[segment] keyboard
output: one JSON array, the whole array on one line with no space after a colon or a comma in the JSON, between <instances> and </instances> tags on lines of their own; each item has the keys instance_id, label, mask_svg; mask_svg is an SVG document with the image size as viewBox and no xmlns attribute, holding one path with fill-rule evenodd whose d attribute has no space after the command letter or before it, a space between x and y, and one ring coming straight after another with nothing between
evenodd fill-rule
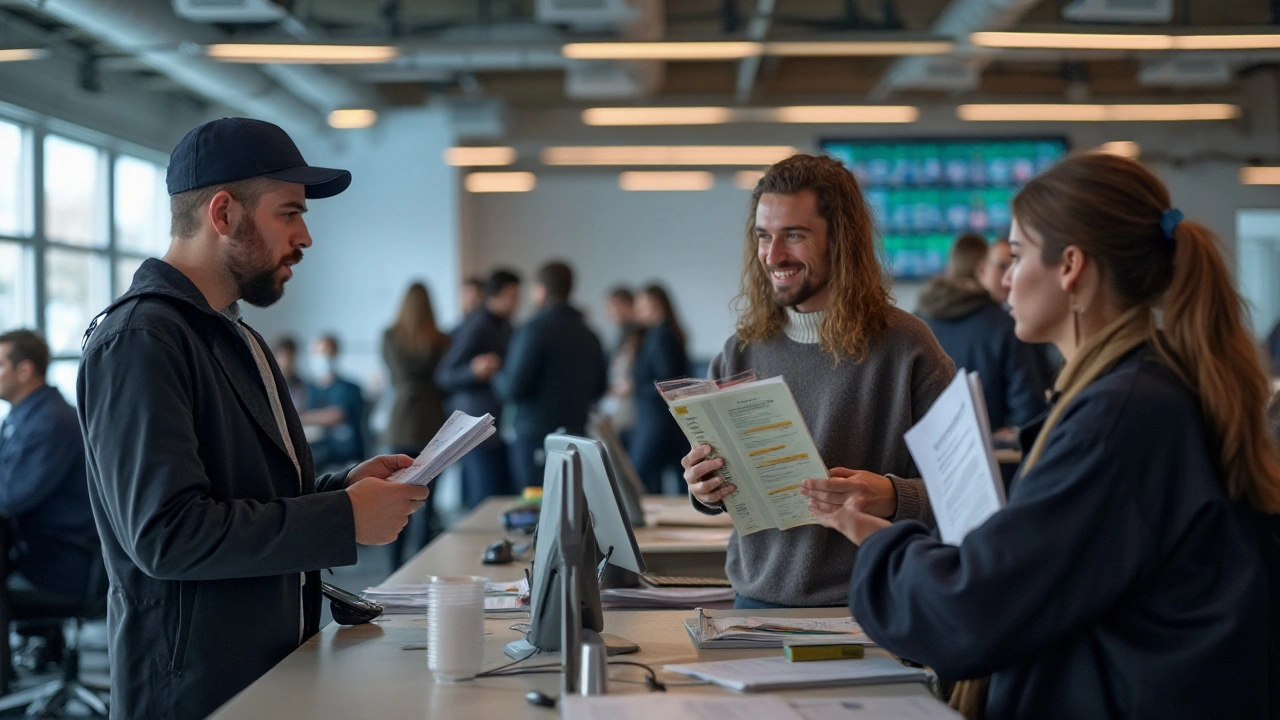
<instances>
[{"instance_id":1,"label":"keyboard","mask_svg":"<svg viewBox=\"0 0 1280 720\"><path fill-rule=\"evenodd\" d=\"M731 587L731 582L727 578L687 576L671 576L648 574L644 574L640 577L645 583L653 587Z\"/></svg>"}]
</instances>

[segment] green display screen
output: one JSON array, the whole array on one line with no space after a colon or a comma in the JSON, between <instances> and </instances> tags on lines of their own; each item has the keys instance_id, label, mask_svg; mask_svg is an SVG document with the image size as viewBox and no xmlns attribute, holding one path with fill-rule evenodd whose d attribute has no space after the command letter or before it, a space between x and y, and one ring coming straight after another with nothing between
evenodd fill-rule
<instances>
[{"instance_id":1,"label":"green display screen","mask_svg":"<svg viewBox=\"0 0 1280 720\"><path fill-rule=\"evenodd\" d=\"M883 242L889 271L898 279L924 279L943 270L950 247L957 235L973 231L990 239L1007 235L1011 220L1010 201L1022 184L1066 155L1068 148L1065 137L1036 137L995 139L822 140L820 150L842 161L859 179L874 214Z\"/></svg>"}]
</instances>

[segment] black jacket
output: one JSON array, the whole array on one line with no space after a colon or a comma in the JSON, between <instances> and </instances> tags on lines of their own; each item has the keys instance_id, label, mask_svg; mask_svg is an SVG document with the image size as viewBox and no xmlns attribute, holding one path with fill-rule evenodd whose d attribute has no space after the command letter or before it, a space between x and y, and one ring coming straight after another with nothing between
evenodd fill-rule
<instances>
[{"instance_id":1,"label":"black jacket","mask_svg":"<svg viewBox=\"0 0 1280 720\"><path fill-rule=\"evenodd\" d=\"M282 439L250 348L228 318L212 309L186 275L160 260L149 259L137 270L131 288L91 326L78 377L80 423L85 436L92 509L102 539L110 583L108 606L112 688L112 716L131 720L203 718L270 669L318 629L320 602L318 569L355 563L354 519L347 493L334 491L344 486L346 473L316 478L310 453L284 379L260 336L252 332L271 366L291 437ZM301 467L301 479L283 443L291 441Z\"/></svg>"},{"instance_id":2,"label":"black jacket","mask_svg":"<svg viewBox=\"0 0 1280 720\"><path fill-rule=\"evenodd\" d=\"M586 325L580 312L563 303L554 303L544 308L514 334L509 352L502 369L494 378L494 386L501 398L514 405L515 417L513 424L516 436L524 438L540 438L562 427L572 434L584 435L588 409L607 390L607 364L600 340Z\"/></svg>"},{"instance_id":3,"label":"black jacket","mask_svg":"<svg viewBox=\"0 0 1280 720\"><path fill-rule=\"evenodd\" d=\"M1210 436L1196 397L1146 349L1138 349L1087 388L1069 406L1052 432L1041 460L1028 474L1015 476L1007 507L967 535L960 547L943 545L918 523L898 523L871 536L859 549L850 587L852 612L871 637L890 651L933 667L946 678L970 678L992 674L986 719L1026 718L1159 719L1176 717L1249 719L1264 717L1268 587L1257 534L1248 512L1226 498ZM1030 447L1042 422L1024 429L1024 447Z\"/></svg>"},{"instance_id":4,"label":"black jacket","mask_svg":"<svg viewBox=\"0 0 1280 720\"><path fill-rule=\"evenodd\" d=\"M495 422L501 420L502 402L497 395L491 381L479 381L472 372L470 362L476 356L494 352L505 359L513 331L509 322L481 306L468 315L452 334L450 345L435 371L435 382L441 392L448 394L448 407L477 417L489 413L495 418ZM491 447L502 445L500 435L496 433L483 444Z\"/></svg>"},{"instance_id":5,"label":"black jacket","mask_svg":"<svg viewBox=\"0 0 1280 720\"><path fill-rule=\"evenodd\" d=\"M929 326L941 346L957 367L979 373L991 428L1020 426L1043 413L1046 382L1042 377L1033 346L1024 343L1015 336L1013 318L977 284L972 288L936 277L922 291L917 313Z\"/></svg>"}]
</instances>

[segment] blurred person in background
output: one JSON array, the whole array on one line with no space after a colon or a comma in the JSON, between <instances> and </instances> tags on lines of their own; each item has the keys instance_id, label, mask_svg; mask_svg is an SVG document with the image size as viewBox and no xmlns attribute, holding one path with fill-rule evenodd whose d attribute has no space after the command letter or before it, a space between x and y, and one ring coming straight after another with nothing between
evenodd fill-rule
<instances>
[{"instance_id":1,"label":"blurred person in background","mask_svg":"<svg viewBox=\"0 0 1280 720\"><path fill-rule=\"evenodd\" d=\"M272 344L272 351L288 386L290 397L296 409L305 409L307 401L307 382L298 374L297 359L298 346L294 336L287 334L282 334Z\"/></svg>"},{"instance_id":2,"label":"blurred person in background","mask_svg":"<svg viewBox=\"0 0 1280 720\"><path fill-rule=\"evenodd\" d=\"M473 275L465 279L460 287L459 304L461 314L464 318L472 313L483 303L485 296L485 279Z\"/></svg>"},{"instance_id":3,"label":"blurred person in background","mask_svg":"<svg viewBox=\"0 0 1280 720\"><path fill-rule=\"evenodd\" d=\"M436 370L435 381L440 390L448 395L449 407L477 417L492 414L497 425L501 423L502 403L493 389L492 378L502 365L512 334L511 320L519 306L521 295L521 280L519 275L507 269L497 269L486 280L484 302L467 316L453 334L451 345ZM499 431L461 459L463 505L472 509L490 495L504 495L513 493L506 445Z\"/></svg>"},{"instance_id":4,"label":"blurred person in background","mask_svg":"<svg viewBox=\"0 0 1280 720\"><path fill-rule=\"evenodd\" d=\"M608 375L609 385L607 394L601 401L601 412L607 416L624 447L628 445L636 421L632 369L644 330L644 326L635 320L634 295L626 286L615 286L609 293L606 300L606 313L616 329L616 335L609 359Z\"/></svg>"},{"instance_id":5,"label":"blurred person in background","mask_svg":"<svg viewBox=\"0 0 1280 720\"><path fill-rule=\"evenodd\" d=\"M366 411L363 393L358 384L339 375L338 360L340 345L336 335L324 334L313 340L309 361L311 380L308 386L306 410L300 414L303 424L321 427L318 436L310 442L317 468L324 469L359 462L365 457L365 431Z\"/></svg>"},{"instance_id":6,"label":"blurred person in background","mask_svg":"<svg viewBox=\"0 0 1280 720\"><path fill-rule=\"evenodd\" d=\"M12 531L11 572L6 581L10 609L13 619L37 616L51 607L79 606L86 594L93 555L101 550L90 506L86 474L84 445L76 413L56 388L45 383L51 350L39 334L28 330L16 330L0 334L0 398L12 406L0 426L0 510ZM29 646L25 654L32 668L62 661L63 637L59 627L42 633L43 644Z\"/></svg>"},{"instance_id":7,"label":"blurred person in background","mask_svg":"<svg viewBox=\"0 0 1280 720\"><path fill-rule=\"evenodd\" d=\"M989 250L986 241L979 235L967 234L959 237L952 246L946 271L926 284L919 297L917 313L929 326L943 349L959 368L979 373L990 425L997 438L1008 443L1016 442L1013 429L1031 421L1044 410L1046 386L1040 375L1032 347L1018 340L1014 332L1014 319L985 289L978 277L986 271Z\"/></svg>"},{"instance_id":8,"label":"blurred person in background","mask_svg":"<svg viewBox=\"0 0 1280 720\"><path fill-rule=\"evenodd\" d=\"M443 397L434 380L436 370L449 346L450 337L438 330L430 297L425 285L416 281L406 291L394 324L384 332L382 340L382 355L389 372L393 399L389 422L381 440L385 453L417 456L445 421ZM405 560L403 556L406 546L411 552L421 549L439 532L433 507L429 502L417 515L421 539L413 546L408 532L402 532L392 546L392 563L396 568Z\"/></svg>"},{"instance_id":9,"label":"blurred person in background","mask_svg":"<svg viewBox=\"0 0 1280 720\"><path fill-rule=\"evenodd\" d=\"M689 371L686 337L667 292L660 284L650 284L639 291L635 299L636 318L645 328L632 368L632 383L636 412L636 425L628 450L638 474L644 482L647 492L656 494L663 492L663 479L668 468L678 475L684 472L680 462L690 444L671 415L666 403L657 390L654 382L685 376Z\"/></svg>"},{"instance_id":10,"label":"blurred person in background","mask_svg":"<svg viewBox=\"0 0 1280 720\"><path fill-rule=\"evenodd\" d=\"M1013 261L1008 238L998 238L990 244L985 258L977 271L976 276L993 300L1008 311L1008 291L1002 284L1003 276L1011 266ZM1051 387L1064 363L1063 357L1053 345L1048 343L1029 343L1039 377L1046 388Z\"/></svg>"},{"instance_id":11,"label":"blurred person in background","mask_svg":"<svg viewBox=\"0 0 1280 720\"><path fill-rule=\"evenodd\" d=\"M577 435L585 435L588 410L605 392L607 384L607 364L600 341L585 323L582 313L569 304L573 286L573 272L564 262L550 262L539 269L530 296L538 312L513 335L506 362L492 381L499 397L512 406L515 439L510 451L512 475L519 489L541 485L544 462L543 440L548 433L563 431Z\"/></svg>"}]
</instances>

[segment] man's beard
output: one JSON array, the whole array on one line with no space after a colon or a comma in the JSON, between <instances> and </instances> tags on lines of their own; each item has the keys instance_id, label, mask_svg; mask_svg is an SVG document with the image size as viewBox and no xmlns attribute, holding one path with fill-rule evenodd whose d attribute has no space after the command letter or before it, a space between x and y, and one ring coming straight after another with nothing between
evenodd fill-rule
<instances>
[{"instance_id":1,"label":"man's beard","mask_svg":"<svg viewBox=\"0 0 1280 720\"><path fill-rule=\"evenodd\" d=\"M256 307L267 307L278 301L284 294L284 281L275 279L282 263L273 261L269 256L264 237L251 217L245 216L231 236L231 248L226 255L227 268L237 285L239 297ZM302 252L296 249L287 259L296 264L302 260Z\"/></svg>"},{"instance_id":2,"label":"man's beard","mask_svg":"<svg viewBox=\"0 0 1280 720\"><path fill-rule=\"evenodd\" d=\"M810 272L802 268L805 275L803 282L797 287L784 291L779 291L772 281L772 273L775 268L765 267L766 279L769 283L771 297L777 306L793 308L809 300L822 289L822 284L813 282Z\"/></svg>"}]
</instances>

